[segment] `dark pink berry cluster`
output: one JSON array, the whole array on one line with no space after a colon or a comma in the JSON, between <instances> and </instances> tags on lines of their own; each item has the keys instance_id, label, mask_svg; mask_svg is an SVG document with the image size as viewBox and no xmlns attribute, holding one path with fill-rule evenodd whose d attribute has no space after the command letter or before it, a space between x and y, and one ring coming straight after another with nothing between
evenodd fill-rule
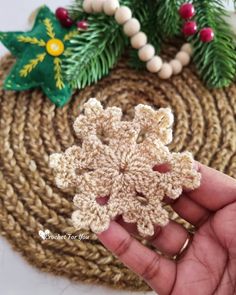
<instances>
[{"instance_id":1,"label":"dark pink berry cluster","mask_svg":"<svg viewBox=\"0 0 236 295\"><path fill-rule=\"evenodd\" d=\"M185 36L189 36L194 35L198 32L198 27L196 21L192 20L192 19L196 13L193 4L189 3L185 3L180 6L179 11L181 18L185 20L185 22L183 26L182 31ZM214 38L214 32L212 28L208 27L201 29L199 33L200 39L203 42L211 42Z\"/></svg>"},{"instance_id":2,"label":"dark pink berry cluster","mask_svg":"<svg viewBox=\"0 0 236 295\"><path fill-rule=\"evenodd\" d=\"M57 18L64 27L68 27L68 28L76 24L77 28L80 30L86 30L88 27L88 22L85 20L83 20L75 22L70 18L69 14L67 9L62 7L58 7L60 8L57 8L56 13L55 13Z\"/></svg>"}]
</instances>

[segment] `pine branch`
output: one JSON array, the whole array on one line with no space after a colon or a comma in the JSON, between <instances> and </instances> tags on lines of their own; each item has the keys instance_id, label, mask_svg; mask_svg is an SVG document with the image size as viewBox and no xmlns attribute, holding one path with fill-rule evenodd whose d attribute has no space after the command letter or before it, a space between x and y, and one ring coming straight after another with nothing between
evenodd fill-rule
<instances>
[{"instance_id":1,"label":"pine branch","mask_svg":"<svg viewBox=\"0 0 236 295\"><path fill-rule=\"evenodd\" d=\"M115 22L114 18L101 14L96 15L89 15L87 18L89 25L88 29L84 32L72 38L70 42L70 48L65 53L66 57L64 67L64 72L67 80L70 81L73 88L83 88L92 83L96 82L104 76L108 74L110 70L118 60L120 56L123 52L128 40L124 35L121 27Z\"/></svg>"},{"instance_id":2,"label":"pine branch","mask_svg":"<svg viewBox=\"0 0 236 295\"><path fill-rule=\"evenodd\" d=\"M69 14L71 19L76 20L82 20L87 18L88 17L87 13L83 11L82 5L84 0L75 0L74 3L69 6L68 7Z\"/></svg>"},{"instance_id":3,"label":"pine branch","mask_svg":"<svg viewBox=\"0 0 236 295\"><path fill-rule=\"evenodd\" d=\"M175 36L180 34L181 30L181 24L182 22L180 17L178 11L181 5L182 4L186 2L186 0L159 0L158 2L158 6L156 12L156 25L158 28L158 32L161 36L164 39Z\"/></svg>"},{"instance_id":4,"label":"pine branch","mask_svg":"<svg viewBox=\"0 0 236 295\"><path fill-rule=\"evenodd\" d=\"M193 58L200 74L209 87L223 87L229 85L234 79L236 72L236 53L233 40L233 34L231 31L230 27L223 18L223 16L227 15L221 0L194 0L193 3L197 12L195 17L199 27L199 29L206 27L210 27L214 30L215 36L214 40L209 43L204 43L199 40L199 34L189 39L194 47L194 56Z\"/></svg>"}]
</instances>

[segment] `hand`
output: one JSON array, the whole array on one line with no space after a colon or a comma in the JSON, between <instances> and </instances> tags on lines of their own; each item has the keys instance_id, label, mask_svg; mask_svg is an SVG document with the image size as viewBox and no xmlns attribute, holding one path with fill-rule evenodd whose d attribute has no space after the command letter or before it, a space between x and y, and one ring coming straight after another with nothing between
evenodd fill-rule
<instances>
[{"instance_id":1,"label":"hand","mask_svg":"<svg viewBox=\"0 0 236 295\"><path fill-rule=\"evenodd\" d=\"M160 295L210 295L214 294L223 295L236 295L236 180L201 164L198 164L199 170L202 175L201 185L197 190L185 193L170 206L184 219L193 224L196 228L196 232L193 237L187 248L177 260L169 259L158 254L143 245L131 236L132 232L137 234L135 224L127 224L122 220L116 221L112 221L108 230L98 235L101 242L111 251L128 267L139 275ZM182 226L171 220L168 225L162 229L157 226L154 236L151 241L154 246L165 255L174 256L179 253L189 236L188 231Z\"/></svg>"}]
</instances>

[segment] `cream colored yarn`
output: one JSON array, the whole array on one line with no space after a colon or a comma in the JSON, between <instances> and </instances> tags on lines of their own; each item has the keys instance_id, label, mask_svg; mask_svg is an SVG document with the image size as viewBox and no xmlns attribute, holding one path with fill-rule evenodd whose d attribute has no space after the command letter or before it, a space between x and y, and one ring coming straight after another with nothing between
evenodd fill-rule
<instances>
[{"instance_id":1,"label":"cream colored yarn","mask_svg":"<svg viewBox=\"0 0 236 295\"><path fill-rule=\"evenodd\" d=\"M200 174L194 169L192 156L189 152L179 153L171 153L166 146L172 139L172 132L173 116L170 109L162 108L156 111L147 105L138 105L135 109L135 115L133 121L122 121L122 110L116 107L109 107L104 110L100 102L95 99L90 99L85 105L84 115L79 115L74 124L74 129L81 144L68 149L62 154L53 154L50 158L50 166L55 172L57 186L63 189L76 188L77 193L74 198L74 202L78 209L72 215L72 220L76 229L90 229L97 234L109 228L110 220L121 214L127 223L136 223L141 236L150 236L154 234L154 225L165 226L169 220L167 211L162 207L162 199L166 196L175 199L181 195L183 188L194 189L200 185ZM153 167L167 163L170 169L164 173L154 170ZM104 204L99 204L96 199L107 196L108 201Z\"/></svg>"}]
</instances>

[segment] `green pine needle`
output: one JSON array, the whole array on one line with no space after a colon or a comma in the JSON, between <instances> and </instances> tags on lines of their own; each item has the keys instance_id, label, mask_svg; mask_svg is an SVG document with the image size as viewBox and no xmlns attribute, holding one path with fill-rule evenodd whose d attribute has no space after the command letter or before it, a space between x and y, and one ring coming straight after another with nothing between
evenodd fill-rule
<instances>
[{"instance_id":1,"label":"green pine needle","mask_svg":"<svg viewBox=\"0 0 236 295\"><path fill-rule=\"evenodd\" d=\"M84 11L82 7L83 3L84 0L74 0L75 2L68 7L69 14L72 19L75 20L83 20L87 18L87 13L85 12Z\"/></svg>"},{"instance_id":2,"label":"green pine needle","mask_svg":"<svg viewBox=\"0 0 236 295\"><path fill-rule=\"evenodd\" d=\"M236 72L236 53L233 38L233 34L229 26L222 17L227 14L224 8L222 1L218 0L194 0L193 3L197 12L195 18L199 28L210 27L214 30L215 36L214 40L209 43L204 43L200 41L198 34L191 38L190 39L194 48L194 55L193 59L200 74L208 87L215 87L220 88L229 85L234 80Z\"/></svg>"},{"instance_id":3,"label":"green pine needle","mask_svg":"<svg viewBox=\"0 0 236 295\"><path fill-rule=\"evenodd\" d=\"M186 0L159 0L158 2L158 6L156 12L156 25L158 28L158 33L161 34L162 38L164 39L178 35L181 33L181 26L182 22L178 12L181 5L182 4L186 2Z\"/></svg>"},{"instance_id":4,"label":"green pine needle","mask_svg":"<svg viewBox=\"0 0 236 295\"><path fill-rule=\"evenodd\" d=\"M89 25L88 29L72 39L70 48L66 53L67 56L64 68L67 80L71 82L73 88L83 88L88 85L95 83L104 76L108 74L110 70L118 60L124 49L127 44L127 38L124 38L123 33L119 25L110 17L101 14L99 15L91 15L87 18Z\"/></svg>"}]
</instances>

